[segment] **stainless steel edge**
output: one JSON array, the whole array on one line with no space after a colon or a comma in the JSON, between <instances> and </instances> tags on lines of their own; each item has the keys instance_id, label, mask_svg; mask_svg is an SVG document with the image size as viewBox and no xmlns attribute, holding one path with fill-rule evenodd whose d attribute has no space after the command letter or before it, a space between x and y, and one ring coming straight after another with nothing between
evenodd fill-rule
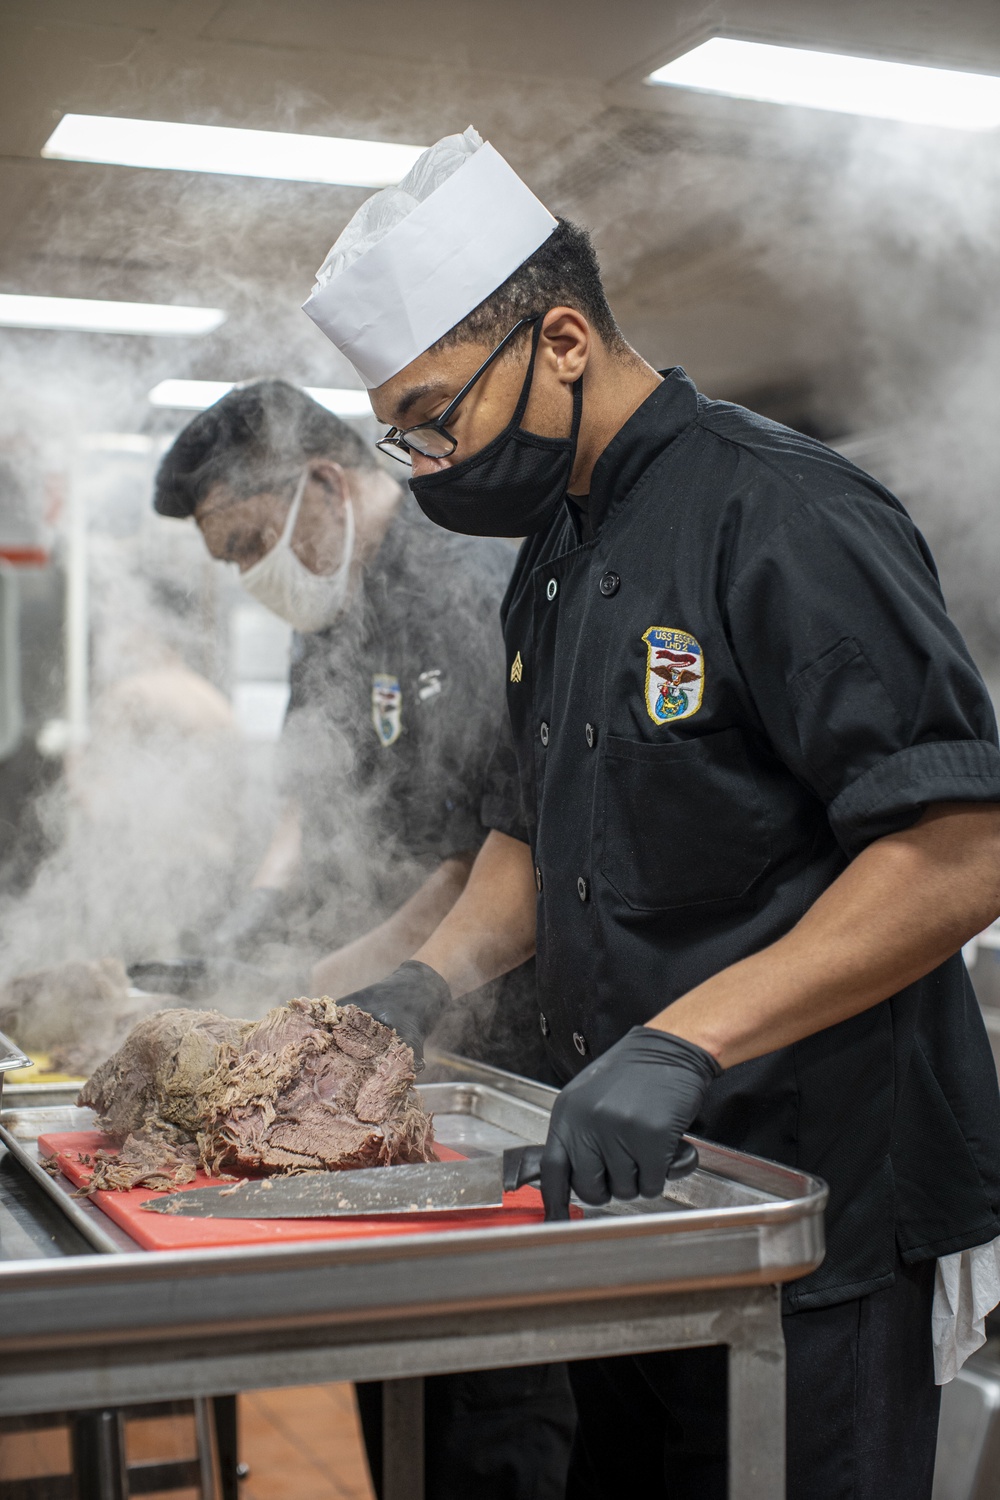
<instances>
[{"instance_id":1,"label":"stainless steel edge","mask_svg":"<svg viewBox=\"0 0 1000 1500\"><path fill-rule=\"evenodd\" d=\"M624 1221L647 1220L654 1232L681 1233L702 1228L707 1223L739 1223L738 1215L750 1213L752 1223L797 1217L819 1192L825 1202L826 1186L805 1173L692 1137L699 1150L702 1168L690 1177L666 1185L663 1205L658 1199L587 1211L594 1221L614 1226L612 1233L622 1233ZM463 1081L428 1085L422 1091L426 1107L439 1114L470 1114L506 1130L523 1141L542 1141L547 1130L548 1112L536 1104L506 1095L493 1083ZM32 1119L47 1130L66 1129L92 1119L91 1112L67 1108L5 1111L0 1117L0 1125L6 1124L10 1134L26 1140L33 1131ZM416 1225L413 1234L423 1239L433 1238L433 1231ZM717 1217L707 1221L698 1216L706 1213Z\"/></svg>"},{"instance_id":2,"label":"stainless steel edge","mask_svg":"<svg viewBox=\"0 0 1000 1500\"><path fill-rule=\"evenodd\" d=\"M108 1340L100 1349L58 1347L6 1352L0 1366L0 1411L31 1411L247 1389L351 1379L389 1379L447 1371L502 1367L613 1354L718 1343L751 1353L771 1351L780 1333L778 1287L746 1285L674 1296L617 1296L612 1288L602 1298L585 1302L503 1307L456 1315L429 1314L420 1320L374 1324L364 1322L191 1339L145 1346ZM755 1371L755 1383L767 1372Z\"/></svg>"},{"instance_id":3,"label":"stainless steel edge","mask_svg":"<svg viewBox=\"0 0 1000 1500\"><path fill-rule=\"evenodd\" d=\"M9 1071L14 1071L31 1066L31 1059L9 1038L4 1033L0 1031L0 1105L2 1105L5 1073Z\"/></svg>"},{"instance_id":4,"label":"stainless steel edge","mask_svg":"<svg viewBox=\"0 0 1000 1500\"><path fill-rule=\"evenodd\" d=\"M9 1038L4 1033L0 1031L0 1073L11 1070L15 1070L31 1066L31 1059Z\"/></svg>"},{"instance_id":5,"label":"stainless steel edge","mask_svg":"<svg viewBox=\"0 0 1000 1500\"><path fill-rule=\"evenodd\" d=\"M14 1083L7 1081L4 1088L3 1101L4 1109L21 1109L25 1108L69 1106L74 1105L81 1088L81 1083L42 1082Z\"/></svg>"},{"instance_id":6,"label":"stainless steel edge","mask_svg":"<svg viewBox=\"0 0 1000 1500\"><path fill-rule=\"evenodd\" d=\"M703 1167L654 1205L624 1205L575 1222L444 1233L417 1228L407 1236L162 1253L131 1253L0 1264L0 1412L33 1412L352 1379L405 1381L430 1374L716 1344L728 1346L732 1500L765 1500L784 1491L783 1351L779 1283L807 1273L822 1261L825 1186L802 1173L700 1142ZM425 1087L432 1108L461 1110L473 1118L449 1120L454 1142L493 1153L509 1140L542 1140L553 1094L492 1071ZM71 1110L11 1111L7 1133L25 1166L37 1169L37 1129L65 1128ZM98 1212L76 1199L79 1212Z\"/></svg>"},{"instance_id":7,"label":"stainless steel edge","mask_svg":"<svg viewBox=\"0 0 1000 1500\"><path fill-rule=\"evenodd\" d=\"M39 1268L35 1262L12 1263L0 1270L4 1302L0 1348L51 1336L58 1342L94 1339L111 1330L125 1338L173 1337L180 1328L254 1328L286 1323L422 1316L429 1310L606 1297L612 1288L618 1295L791 1279L816 1267L823 1255L822 1199L819 1195L794 1218L772 1223L757 1221L712 1223L710 1215L697 1215L701 1226L684 1234L663 1233L671 1217L526 1226L501 1231L430 1234L349 1242L116 1255L113 1259L74 1257Z\"/></svg>"},{"instance_id":8,"label":"stainless steel edge","mask_svg":"<svg viewBox=\"0 0 1000 1500\"><path fill-rule=\"evenodd\" d=\"M545 1140L550 1110L506 1093L494 1083L464 1081L432 1083L418 1088L425 1107L433 1114L474 1114L519 1136L526 1142L541 1143Z\"/></svg>"},{"instance_id":9,"label":"stainless steel edge","mask_svg":"<svg viewBox=\"0 0 1000 1500\"><path fill-rule=\"evenodd\" d=\"M17 1103L0 1111L0 1123L10 1134L23 1143L37 1141L38 1137L45 1132L62 1132L70 1130L91 1130L95 1128L96 1118L92 1110L65 1103L53 1105L46 1103L18 1107Z\"/></svg>"},{"instance_id":10,"label":"stainless steel edge","mask_svg":"<svg viewBox=\"0 0 1000 1500\"><path fill-rule=\"evenodd\" d=\"M687 1210L683 1213L655 1212L617 1215L603 1212L567 1223L526 1225L440 1232L418 1223L412 1233L355 1240L310 1241L279 1245L249 1245L181 1251L141 1251L116 1257L116 1278L142 1277L156 1264L169 1265L174 1280L218 1272L238 1276L244 1268L266 1268L276 1274L290 1265L377 1265L383 1261L445 1259L514 1250L520 1253L529 1245L563 1242L568 1250L592 1242L625 1244L645 1238L661 1242L661 1253L667 1254L667 1246L693 1237L751 1229L773 1238L787 1227L821 1218L827 1195L825 1185L816 1181L811 1193L792 1201ZM0 1286L22 1276L29 1284L34 1273L45 1279L71 1276L79 1258L67 1257L64 1261L49 1264L43 1273L33 1262L12 1262L0 1268ZM86 1280L95 1263L85 1259Z\"/></svg>"},{"instance_id":11,"label":"stainless steel edge","mask_svg":"<svg viewBox=\"0 0 1000 1500\"><path fill-rule=\"evenodd\" d=\"M781 1282L805 1274L822 1260L825 1185L805 1174L699 1141L705 1168L677 1187L690 1195L655 1211L601 1212L582 1221L443 1233L417 1228L408 1236L182 1251L117 1253L47 1262L10 1262L0 1268L0 1345L4 1361L27 1351L100 1349L105 1340L128 1348L144 1342L164 1356L180 1341L245 1338L308 1339L311 1330L346 1329L363 1321L390 1334L392 1326L417 1328L431 1316L485 1315L489 1310L589 1306L595 1302ZM472 1111L526 1139L543 1137L548 1109L535 1098L523 1099L504 1091L505 1077L492 1068L475 1078L427 1085L423 1091L431 1108ZM5 1131L18 1157L31 1170L29 1148ZM54 1197L59 1187L34 1163L36 1180ZM695 1204L697 1192L714 1199L714 1207ZM94 1243L91 1222L79 1228Z\"/></svg>"},{"instance_id":12,"label":"stainless steel edge","mask_svg":"<svg viewBox=\"0 0 1000 1500\"><path fill-rule=\"evenodd\" d=\"M50 1199L56 1203L63 1214L99 1253L119 1255L124 1253L122 1248L93 1216L94 1211L87 1213L79 1200L74 1197L74 1185L61 1174L57 1180L41 1166L37 1159L4 1125L0 1123L0 1141Z\"/></svg>"},{"instance_id":13,"label":"stainless steel edge","mask_svg":"<svg viewBox=\"0 0 1000 1500\"><path fill-rule=\"evenodd\" d=\"M689 1211L683 1214L653 1213L631 1217L606 1215L553 1224L546 1223L441 1232L418 1226L409 1234L367 1237L363 1240L302 1241L279 1245L249 1245L169 1251L139 1251L119 1257L113 1274L119 1279L159 1274L150 1268L169 1265L177 1277L198 1276L203 1272L238 1275L242 1267L280 1272L285 1266L372 1264L400 1260L413 1262L431 1258L524 1249L527 1245L561 1243L575 1247L590 1243L629 1243L643 1238L671 1243L717 1230L727 1232L748 1229L774 1234L798 1223L821 1218L826 1199L826 1187L820 1183L812 1194L795 1202ZM0 1281L23 1280L28 1284L36 1273L47 1281L53 1276L71 1278L77 1266L88 1280L91 1273L100 1274L91 1260L70 1257L41 1269L33 1262L12 1262L0 1267Z\"/></svg>"},{"instance_id":14,"label":"stainless steel edge","mask_svg":"<svg viewBox=\"0 0 1000 1500\"><path fill-rule=\"evenodd\" d=\"M498 1098L505 1107L504 1118L487 1115L491 1123L505 1124L508 1119L531 1120L536 1130L541 1130L538 1140L544 1140L548 1116L559 1091L484 1064L470 1062L453 1054L429 1052L429 1056L438 1061L455 1075L468 1074L417 1086L431 1110L446 1112L451 1102L462 1100L462 1085L479 1085L485 1092L479 1095L491 1102ZM794 1199L809 1192L818 1179L797 1169L690 1135L698 1149L702 1167L716 1175L783 1199Z\"/></svg>"},{"instance_id":15,"label":"stainless steel edge","mask_svg":"<svg viewBox=\"0 0 1000 1500\"><path fill-rule=\"evenodd\" d=\"M471 1060L450 1052L428 1047L425 1051L428 1082L424 1087L451 1081L479 1082L549 1111L558 1093L558 1089L490 1065ZM441 1074L441 1078L433 1077L437 1073ZM422 1086L418 1078L418 1090Z\"/></svg>"},{"instance_id":16,"label":"stainless steel edge","mask_svg":"<svg viewBox=\"0 0 1000 1500\"><path fill-rule=\"evenodd\" d=\"M571 1255L562 1226L552 1226L547 1242L521 1243L516 1256L500 1245L474 1257L438 1256L414 1262L402 1256L379 1264L287 1257L280 1270L268 1262L239 1261L227 1271L201 1264L195 1276L180 1277L172 1256L144 1257L141 1269L129 1265L133 1257L96 1258L79 1271L67 1262L54 1269L71 1274L6 1282L0 1344L3 1364L19 1350L99 1348L106 1342L143 1345L146 1352L187 1339L210 1340L295 1330L302 1334L364 1322L397 1332L430 1316L478 1313L488 1309L542 1307L651 1295L779 1282L811 1271L822 1257L822 1227L802 1220L766 1243L753 1227L686 1237L666 1256L662 1242L646 1237L626 1247L619 1241L582 1241Z\"/></svg>"}]
</instances>

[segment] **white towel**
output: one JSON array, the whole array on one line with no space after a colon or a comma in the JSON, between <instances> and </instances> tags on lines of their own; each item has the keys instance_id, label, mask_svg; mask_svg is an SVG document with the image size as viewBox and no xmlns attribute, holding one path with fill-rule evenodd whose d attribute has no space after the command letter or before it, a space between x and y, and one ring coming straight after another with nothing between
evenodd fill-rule
<instances>
[{"instance_id":1,"label":"white towel","mask_svg":"<svg viewBox=\"0 0 1000 1500\"><path fill-rule=\"evenodd\" d=\"M986 1342L985 1318L1000 1302L1000 1237L992 1242L941 1258L937 1261L932 1319L932 1331L936 1384L943 1385L956 1376L968 1357Z\"/></svg>"}]
</instances>

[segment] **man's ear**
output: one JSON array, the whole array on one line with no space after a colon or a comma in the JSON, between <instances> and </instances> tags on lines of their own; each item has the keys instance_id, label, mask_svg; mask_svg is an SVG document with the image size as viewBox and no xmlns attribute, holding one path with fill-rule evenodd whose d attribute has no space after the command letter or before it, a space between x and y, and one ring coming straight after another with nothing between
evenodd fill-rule
<instances>
[{"instance_id":1,"label":"man's ear","mask_svg":"<svg viewBox=\"0 0 1000 1500\"><path fill-rule=\"evenodd\" d=\"M308 467L310 480L323 486L332 498L339 499L349 498L350 491L345 472L341 465L330 459L318 458L310 460Z\"/></svg>"},{"instance_id":2,"label":"man's ear","mask_svg":"<svg viewBox=\"0 0 1000 1500\"><path fill-rule=\"evenodd\" d=\"M583 314L575 309L563 306L552 308L544 317L540 334L540 350L555 366L561 380L568 384L574 383L584 371L589 360L593 338L589 322Z\"/></svg>"}]
</instances>

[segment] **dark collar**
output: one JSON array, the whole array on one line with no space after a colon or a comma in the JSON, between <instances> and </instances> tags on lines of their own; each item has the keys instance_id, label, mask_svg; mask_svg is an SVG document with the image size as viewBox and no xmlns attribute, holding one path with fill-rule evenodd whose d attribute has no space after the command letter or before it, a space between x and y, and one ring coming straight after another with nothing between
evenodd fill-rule
<instances>
[{"instance_id":1,"label":"dark collar","mask_svg":"<svg viewBox=\"0 0 1000 1500\"><path fill-rule=\"evenodd\" d=\"M695 387L682 368L676 367L662 372L664 379L621 428L602 453L593 469L588 506L588 531L598 531L610 508L629 494L649 466L696 418L698 410L698 395Z\"/></svg>"}]
</instances>

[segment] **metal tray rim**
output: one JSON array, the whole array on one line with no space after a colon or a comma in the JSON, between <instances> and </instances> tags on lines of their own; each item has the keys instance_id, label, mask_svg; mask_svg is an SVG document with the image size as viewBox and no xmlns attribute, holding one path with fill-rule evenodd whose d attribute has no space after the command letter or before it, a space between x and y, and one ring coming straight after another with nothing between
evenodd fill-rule
<instances>
[{"instance_id":1,"label":"metal tray rim","mask_svg":"<svg viewBox=\"0 0 1000 1500\"><path fill-rule=\"evenodd\" d=\"M31 1059L4 1033L0 1031L0 1074L8 1071L31 1067ZM0 1088L2 1088L2 1079L0 1079Z\"/></svg>"},{"instance_id":2,"label":"metal tray rim","mask_svg":"<svg viewBox=\"0 0 1000 1500\"><path fill-rule=\"evenodd\" d=\"M23 1286L35 1281L51 1284L53 1275L60 1280L106 1276L119 1280L156 1279L167 1265L175 1277L244 1274L298 1267L420 1259L444 1255L450 1257L562 1242L569 1247L593 1241L695 1235L711 1230L723 1232L751 1229L764 1232L820 1216L827 1196L825 1189L793 1204L758 1205L750 1209L689 1210L684 1213L614 1217L442 1233L417 1230L410 1234L387 1237L371 1236L362 1241L313 1241L274 1245L250 1245L169 1251L125 1251L101 1257L77 1256L46 1262L44 1272L35 1261L12 1261L0 1266L0 1283L14 1281Z\"/></svg>"},{"instance_id":3,"label":"metal tray rim","mask_svg":"<svg viewBox=\"0 0 1000 1500\"><path fill-rule=\"evenodd\" d=\"M735 1168L745 1163L753 1176L784 1179L785 1193L789 1195L790 1178L805 1191L764 1202L587 1218L566 1223L481 1228L442 1233L426 1226L414 1226L412 1233L389 1236L370 1235L362 1241L335 1240L161 1251L123 1249L91 1222L56 1179L44 1172L0 1121L0 1139L102 1255L110 1254L114 1265L104 1274L132 1277L141 1266L152 1276L168 1263L174 1276L255 1271L314 1263L340 1265L491 1252L508 1248L565 1241L567 1246L594 1241L699 1234L711 1229L724 1232L754 1229L763 1234L820 1214L827 1198L826 1184L808 1174L693 1138L704 1153L708 1173L739 1183L741 1179ZM424 1086L424 1092L440 1090L509 1105L511 1098L504 1088L505 1076L496 1081L454 1079ZM91 1256L70 1256L47 1265L46 1277L86 1271L86 1276L101 1274ZM0 1277L30 1282L35 1263L11 1261L0 1267ZM514 1096L522 1109L541 1122L548 1112L539 1102ZM524 1080L531 1090L543 1088Z\"/></svg>"},{"instance_id":4,"label":"metal tray rim","mask_svg":"<svg viewBox=\"0 0 1000 1500\"><path fill-rule=\"evenodd\" d=\"M71 1183L60 1174L60 1179L53 1178L0 1121L0 1142L55 1204L67 1219L99 1253L118 1255L124 1253L121 1248L102 1228L98 1222L91 1220L74 1196ZM80 1259L89 1261L89 1257L68 1257L56 1264L64 1264L65 1260ZM12 1265L22 1264L16 1261L6 1263Z\"/></svg>"},{"instance_id":5,"label":"metal tray rim","mask_svg":"<svg viewBox=\"0 0 1000 1500\"><path fill-rule=\"evenodd\" d=\"M701 1160L700 1171L746 1188L770 1193L776 1204L794 1203L818 1190L827 1193L826 1185L815 1176L796 1168L716 1143L689 1133L685 1137L697 1146ZM502 1099L505 1104L511 1102L503 1089L484 1081L465 1081L456 1079L426 1084L420 1092L427 1094L432 1090L473 1090L475 1097ZM521 1108L529 1111L541 1120L547 1118L549 1111L531 1099L518 1098ZM701 1211L685 1208L685 1214ZM553 1100L558 1092L552 1089L551 1093Z\"/></svg>"}]
</instances>

